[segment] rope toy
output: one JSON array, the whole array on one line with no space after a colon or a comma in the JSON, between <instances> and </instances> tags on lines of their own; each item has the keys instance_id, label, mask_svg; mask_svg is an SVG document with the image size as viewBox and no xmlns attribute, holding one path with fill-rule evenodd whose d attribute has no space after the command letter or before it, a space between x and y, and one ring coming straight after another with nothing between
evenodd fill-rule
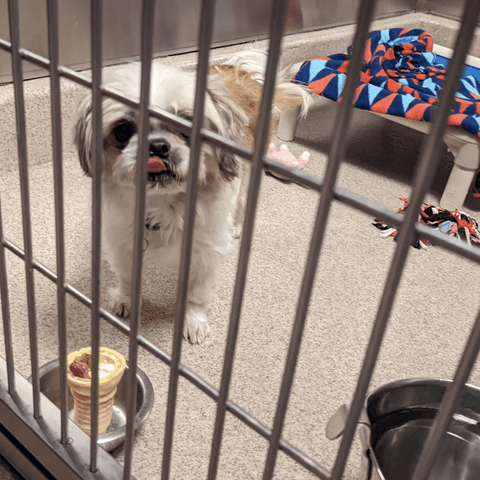
<instances>
[{"instance_id":1,"label":"rope toy","mask_svg":"<svg viewBox=\"0 0 480 480\"><path fill-rule=\"evenodd\" d=\"M452 235L460 240L467 241L469 245L473 245L480 246L480 234L478 228L478 224L476 220L457 210L449 211L430 204L424 203L420 210L419 217L419 222L438 229L443 233ZM396 236L398 232L396 227L375 219L373 225L383 232L379 235L383 238L391 236L396 240ZM412 244L413 247L419 249L426 249L431 243L424 239L415 238ZM400 198L404 203L403 208L398 208L398 213L405 214L408 204L408 200L404 198Z\"/></svg>"}]
</instances>

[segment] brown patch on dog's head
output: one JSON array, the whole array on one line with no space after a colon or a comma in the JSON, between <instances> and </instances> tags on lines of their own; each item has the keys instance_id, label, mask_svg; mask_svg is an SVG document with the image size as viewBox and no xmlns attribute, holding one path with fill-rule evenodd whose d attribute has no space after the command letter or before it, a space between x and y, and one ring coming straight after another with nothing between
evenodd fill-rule
<instances>
[{"instance_id":1,"label":"brown patch on dog's head","mask_svg":"<svg viewBox=\"0 0 480 480\"><path fill-rule=\"evenodd\" d=\"M221 75L232 101L243 110L248 118L248 124L246 125L245 134L248 145L252 145L257 122L262 93L263 84L252 77L251 73L236 68L230 65L215 65L211 67L211 73ZM276 90L274 101L274 108L278 114L293 109L302 103L302 99L298 96L292 95L281 87ZM274 117L270 123L269 137L271 136L276 119Z\"/></svg>"},{"instance_id":2,"label":"brown patch on dog's head","mask_svg":"<svg viewBox=\"0 0 480 480\"><path fill-rule=\"evenodd\" d=\"M236 105L244 111L248 119L245 131L246 140L248 145L253 145L254 131L257 122L258 112L262 91L262 84L252 78L251 74L242 70L238 70L234 67L229 65L214 65L211 69L211 73L216 74L221 76L230 97Z\"/></svg>"}]
</instances>

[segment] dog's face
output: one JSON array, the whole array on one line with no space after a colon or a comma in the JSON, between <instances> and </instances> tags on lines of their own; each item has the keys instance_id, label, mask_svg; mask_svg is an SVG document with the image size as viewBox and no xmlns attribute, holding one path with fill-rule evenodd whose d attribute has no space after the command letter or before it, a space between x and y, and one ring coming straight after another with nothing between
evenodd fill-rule
<instances>
[{"instance_id":1,"label":"dog's face","mask_svg":"<svg viewBox=\"0 0 480 480\"><path fill-rule=\"evenodd\" d=\"M102 170L104 178L109 178L123 187L134 187L137 167L138 137L138 112L112 99L104 97L102 105L102 133L103 141ZM158 119L150 118L148 139L149 147L149 156L141 161L147 162L148 178L148 192L175 193L185 191L187 175L190 163L189 136L162 123ZM194 105L195 74L181 70L165 64L154 64L152 69L150 105L192 121ZM221 79L213 75L209 77L205 103L205 127L239 143L243 143L246 118L242 110L237 107L229 97ZM199 181L204 183L217 180L230 181L238 175L238 164L235 155L203 142L200 156ZM89 94L81 104L75 127L75 142L77 146L81 166L89 177L92 173L92 134L91 95ZM106 85L122 93L139 98L140 94L140 68L138 64L131 64L117 68L106 81Z\"/></svg>"}]
</instances>

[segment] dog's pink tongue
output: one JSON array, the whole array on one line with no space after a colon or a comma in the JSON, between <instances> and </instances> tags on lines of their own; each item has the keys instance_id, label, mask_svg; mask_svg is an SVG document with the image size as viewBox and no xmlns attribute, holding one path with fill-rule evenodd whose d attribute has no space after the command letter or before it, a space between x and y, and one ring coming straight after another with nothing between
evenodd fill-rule
<instances>
[{"instance_id":1,"label":"dog's pink tongue","mask_svg":"<svg viewBox=\"0 0 480 480\"><path fill-rule=\"evenodd\" d=\"M166 170L167 170L165 165L163 161L158 157L157 156L153 156L148 159L147 166L148 171L153 173L160 172Z\"/></svg>"}]
</instances>

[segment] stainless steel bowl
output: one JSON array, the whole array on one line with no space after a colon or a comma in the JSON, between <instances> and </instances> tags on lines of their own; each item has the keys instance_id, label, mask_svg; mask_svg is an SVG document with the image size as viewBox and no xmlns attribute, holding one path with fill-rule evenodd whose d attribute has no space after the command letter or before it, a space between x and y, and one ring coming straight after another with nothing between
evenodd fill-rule
<instances>
[{"instance_id":1,"label":"stainless steel bowl","mask_svg":"<svg viewBox=\"0 0 480 480\"><path fill-rule=\"evenodd\" d=\"M412 379L392 383L381 387L370 395L367 401L367 411L371 426L371 444L379 469L386 480L402 480L411 478L429 434L434 425L434 419L450 381L435 379ZM446 435L440 447L433 469L428 477L429 480L477 480L480 474L480 389L471 385L466 385Z\"/></svg>"},{"instance_id":2,"label":"stainless steel bowl","mask_svg":"<svg viewBox=\"0 0 480 480\"><path fill-rule=\"evenodd\" d=\"M111 451L120 445L125 441L126 429L126 414L128 379L127 375L128 367L128 361L125 373L119 383L115 397L112 413L112 422L104 434L99 435L98 444L106 450ZM153 406L154 398L153 386L147 376L137 367L137 394L135 424L134 425L135 430L140 427L150 413ZM58 359L50 362L39 368L40 386L40 391L60 409L60 394L59 363ZM73 419L73 398L69 391L68 402L69 416Z\"/></svg>"},{"instance_id":3,"label":"stainless steel bowl","mask_svg":"<svg viewBox=\"0 0 480 480\"><path fill-rule=\"evenodd\" d=\"M368 396L365 408L359 420L359 432L363 451L360 476L360 480L407 480L411 479L429 434L434 424L434 419L450 381L437 379L407 379L385 385ZM480 476L480 389L471 385L465 385L462 396L456 408L451 424L441 445L433 468L427 480L477 480ZM328 422L326 433L329 439L337 438L343 433L349 409L348 405L343 405Z\"/></svg>"}]
</instances>

